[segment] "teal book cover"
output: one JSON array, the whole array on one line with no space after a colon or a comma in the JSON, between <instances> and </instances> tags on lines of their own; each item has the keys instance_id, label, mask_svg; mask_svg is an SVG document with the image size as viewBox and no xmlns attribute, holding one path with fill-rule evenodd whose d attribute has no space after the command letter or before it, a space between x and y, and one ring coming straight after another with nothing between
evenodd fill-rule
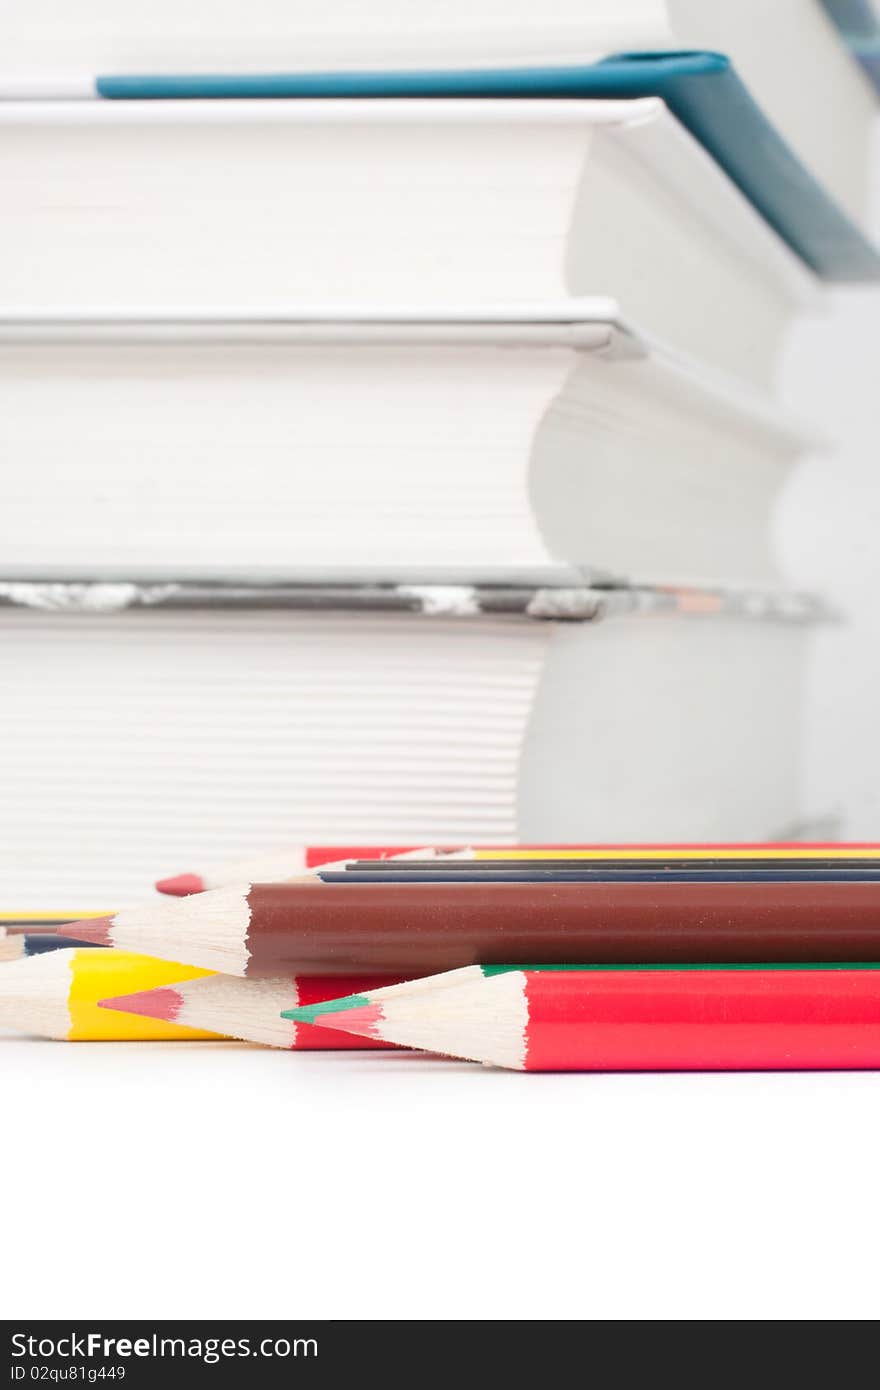
<instances>
[{"instance_id":1,"label":"teal book cover","mask_svg":"<svg viewBox=\"0 0 880 1390\"><path fill-rule=\"evenodd\" d=\"M757 105L726 56L708 52L623 53L595 64L578 66L405 71L370 71L237 75L108 75L97 78L97 93L106 99L377 98L421 98L609 99L659 97L711 155L774 230L822 280L844 282L880 279L880 254L853 221L808 170Z\"/></svg>"}]
</instances>

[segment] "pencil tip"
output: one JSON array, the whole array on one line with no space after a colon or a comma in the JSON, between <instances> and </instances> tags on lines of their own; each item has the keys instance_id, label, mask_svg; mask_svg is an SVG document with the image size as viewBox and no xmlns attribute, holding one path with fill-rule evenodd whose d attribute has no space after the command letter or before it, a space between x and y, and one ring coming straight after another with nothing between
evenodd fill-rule
<instances>
[{"instance_id":1,"label":"pencil tip","mask_svg":"<svg viewBox=\"0 0 880 1390\"><path fill-rule=\"evenodd\" d=\"M370 1038L381 1037L376 1025L384 1018L381 1005L370 1001L367 995L355 994L338 999L292 1008L283 1012L282 1017L298 1022L351 1033Z\"/></svg>"},{"instance_id":2,"label":"pencil tip","mask_svg":"<svg viewBox=\"0 0 880 1390\"><path fill-rule=\"evenodd\" d=\"M109 946L113 944L111 937L111 931L114 921L114 915L109 915L87 919L65 924L64 935L72 938L77 941Z\"/></svg>"},{"instance_id":3,"label":"pencil tip","mask_svg":"<svg viewBox=\"0 0 880 1390\"><path fill-rule=\"evenodd\" d=\"M324 1016L368 1004L370 1002L368 996L362 993L357 993L312 1003L307 1005L299 1005L284 1011L281 1016L298 1022L320 1024L324 1022Z\"/></svg>"},{"instance_id":4,"label":"pencil tip","mask_svg":"<svg viewBox=\"0 0 880 1390\"><path fill-rule=\"evenodd\" d=\"M164 987L101 1000L98 1007L172 1022L176 1019L182 1003L182 998L178 991L169 987Z\"/></svg>"},{"instance_id":5,"label":"pencil tip","mask_svg":"<svg viewBox=\"0 0 880 1390\"><path fill-rule=\"evenodd\" d=\"M183 873L155 881L155 887L158 892L168 895L182 897L202 892L206 888L203 878L195 873Z\"/></svg>"}]
</instances>

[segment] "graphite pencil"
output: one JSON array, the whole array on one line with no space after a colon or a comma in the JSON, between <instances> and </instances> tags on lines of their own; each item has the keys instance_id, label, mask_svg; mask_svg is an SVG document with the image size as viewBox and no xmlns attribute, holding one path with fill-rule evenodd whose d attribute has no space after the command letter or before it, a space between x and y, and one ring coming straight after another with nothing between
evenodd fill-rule
<instances>
[{"instance_id":1,"label":"graphite pencil","mask_svg":"<svg viewBox=\"0 0 880 1390\"><path fill-rule=\"evenodd\" d=\"M67 926L66 932L75 938L131 950L239 976L266 977L299 974L332 975L366 973L410 979L472 964L505 964L517 959L542 964L595 963L880 960L880 882L496 883L333 884L310 882L232 886L178 900L168 900Z\"/></svg>"},{"instance_id":2,"label":"graphite pencil","mask_svg":"<svg viewBox=\"0 0 880 1390\"><path fill-rule=\"evenodd\" d=\"M49 1038L73 1041L174 1040L182 1041L217 1037L214 1033L194 1030L160 1020L115 1014L98 1008L99 1000L109 995L142 990L194 978L205 972L184 965L167 963L123 952L80 949L65 949L13 961L0 968L0 1026Z\"/></svg>"},{"instance_id":3,"label":"graphite pencil","mask_svg":"<svg viewBox=\"0 0 880 1390\"><path fill-rule=\"evenodd\" d=\"M438 976L288 1011L289 1018L330 1030L344 1029L363 1037L516 1070L533 1071L618 1071L855 1069L880 1067L880 964L803 965L799 966L680 967L469 967Z\"/></svg>"},{"instance_id":4,"label":"graphite pencil","mask_svg":"<svg viewBox=\"0 0 880 1390\"><path fill-rule=\"evenodd\" d=\"M577 845L542 845L437 847L421 852L423 856L452 855L473 859L544 858L551 854L554 858L647 859L669 860L684 857L689 859L772 858L880 858L880 844L875 842L853 843L762 842L722 843L635 843L629 844L601 843ZM421 855L418 847L311 846L293 845L286 849L191 872L177 874L157 881L154 887L167 895L184 896L233 883L248 882L281 882L293 880L322 865L359 859L380 860Z\"/></svg>"},{"instance_id":5,"label":"graphite pencil","mask_svg":"<svg viewBox=\"0 0 880 1390\"><path fill-rule=\"evenodd\" d=\"M572 872L593 875L601 873L647 871L657 874L718 871L783 872L817 872L823 869L836 871L857 870L880 874L880 859L868 856L838 857L741 857L687 858L683 857L607 859L595 857L575 859L571 857L473 858L451 855L439 855L433 859L347 860L341 870L333 864L322 865L309 872L310 876L325 878L336 872L386 877L392 874L469 875L518 872Z\"/></svg>"},{"instance_id":6,"label":"graphite pencil","mask_svg":"<svg viewBox=\"0 0 880 1390\"><path fill-rule=\"evenodd\" d=\"M491 883L664 882L669 883L722 882L880 882L880 863L866 860L860 868L823 864L780 869L765 861L747 868L716 863L679 868L665 865L653 868L623 866L573 867L573 861L562 861L557 868L534 868L521 862L512 861L509 867L488 869L461 865L454 871L425 868L415 871L387 870L380 872L365 872L355 869L328 872L322 869L316 870L313 876L322 882L332 884L371 883L375 884L410 883Z\"/></svg>"},{"instance_id":7,"label":"graphite pencil","mask_svg":"<svg viewBox=\"0 0 880 1390\"><path fill-rule=\"evenodd\" d=\"M60 935L56 931L12 932L0 927L0 962L7 962L61 949L77 949L85 945L71 938Z\"/></svg>"},{"instance_id":8,"label":"graphite pencil","mask_svg":"<svg viewBox=\"0 0 880 1390\"><path fill-rule=\"evenodd\" d=\"M271 1047L296 1050L329 1050L386 1047L391 1045L293 1022L281 1016L283 1010L300 1005L309 1005L339 996L340 990L357 994L388 982L386 977L351 976L343 985L343 977L288 977L249 980L218 974L209 975L100 1001L100 1007L173 1023Z\"/></svg>"}]
</instances>

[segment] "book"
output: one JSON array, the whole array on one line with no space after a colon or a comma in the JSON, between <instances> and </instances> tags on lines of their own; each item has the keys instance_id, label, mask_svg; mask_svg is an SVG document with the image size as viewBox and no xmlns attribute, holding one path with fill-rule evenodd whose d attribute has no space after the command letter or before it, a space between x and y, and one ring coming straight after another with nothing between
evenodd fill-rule
<instances>
[{"instance_id":1,"label":"book","mask_svg":"<svg viewBox=\"0 0 880 1390\"><path fill-rule=\"evenodd\" d=\"M254 0L230 0L222 6L197 0L181 5L169 0L142 0L121 6L114 0L7 0L0 68L0 93L7 95L91 95L99 75L320 72L328 70L586 64L623 51L705 49L729 53L766 113L803 160L856 217L864 212L872 115L870 90L847 56L833 24L816 0L605 0L547 0L538 13L528 0L419 0L416 7L393 0Z\"/></svg>"},{"instance_id":2,"label":"book","mask_svg":"<svg viewBox=\"0 0 880 1390\"><path fill-rule=\"evenodd\" d=\"M601 590L537 590L516 616L496 590L484 612L476 591L423 588L420 611L277 607L258 591L236 607L187 607L180 587L25 585L7 586L0 627L4 653L4 713L0 741L5 793L0 810L0 880L5 911L120 907L143 898L162 867L223 861L287 843L420 845L772 838L800 816L800 722L802 673L811 627L809 606L767 596Z\"/></svg>"},{"instance_id":3,"label":"book","mask_svg":"<svg viewBox=\"0 0 880 1390\"><path fill-rule=\"evenodd\" d=\"M815 278L701 145L657 98L621 100L159 101L0 103L0 178L17 192L0 224L0 313L14 317L136 315L145 307L171 318L333 314L337 317L451 312L473 303L511 314L582 296L611 297L643 331L679 350L767 385L791 317L818 304ZM835 235L820 214L814 228L830 255L837 255ZM785 176L799 228L809 224L789 171ZM851 254L874 256L857 238ZM770 180L779 186L780 170L771 163Z\"/></svg>"},{"instance_id":4,"label":"book","mask_svg":"<svg viewBox=\"0 0 880 1390\"><path fill-rule=\"evenodd\" d=\"M773 540L775 507L794 461L815 441L777 411L763 394L653 344L606 301L569 301L506 317L477 305L453 316L428 307L399 322L267 319L247 322L102 321L0 325L0 437L10 465L0 486L0 540L7 576L252 578L339 577L407 582L582 580L585 574L650 582L778 584Z\"/></svg>"},{"instance_id":5,"label":"book","mask_svg":"<svg viewBox=\"0 0 880 1390\"><path fill-rule=\"evenodd\" d=\"M829 19L825 0L710 0L671 0L671 13L681 32L687 32L687 47L708 49L730 55L741 77L773 125L841 205L863 226L870 211L874 167L874 137L877 105L869 83L851 60L837 28Z\"/></svg>"},{"instance_id":6,"label":"book","mask_svg":"<svg viewBox=\"0 0 880 1390\"><path fill-rule=\"evenodd\" d=\"M98 95L118 99L361 99L491 99L660 99L740 189L765 220L817 274L830 281L876 280L880 271L880 257L855 220L812 172L766 116L724 53L698 52L620 54L593 65L515 68L437 69L411 71L364 70L325 73L101 78Z\"/></svg>"}]
</instances>

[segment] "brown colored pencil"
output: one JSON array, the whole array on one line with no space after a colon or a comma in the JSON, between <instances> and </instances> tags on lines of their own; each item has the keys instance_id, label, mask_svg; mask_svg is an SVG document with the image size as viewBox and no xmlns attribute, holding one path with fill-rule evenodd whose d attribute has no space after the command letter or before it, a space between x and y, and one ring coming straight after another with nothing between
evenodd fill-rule
<instances>
[{"instance_id":1,"label":"brown colored pencil","mask_svg":"<svg viewBox=\"0 0 880 1390\"><path fill-rule=\"evenodd\" d=\"M880 960L880 882L667 882L338 884L318 881L281 884L240 884L177 900L168 900L67 926L69 936L239 976L266 977L297 973L331 975L365 973L415 977L475 964L657 963L861 961Z\"/></svg>"}]
</instances>

